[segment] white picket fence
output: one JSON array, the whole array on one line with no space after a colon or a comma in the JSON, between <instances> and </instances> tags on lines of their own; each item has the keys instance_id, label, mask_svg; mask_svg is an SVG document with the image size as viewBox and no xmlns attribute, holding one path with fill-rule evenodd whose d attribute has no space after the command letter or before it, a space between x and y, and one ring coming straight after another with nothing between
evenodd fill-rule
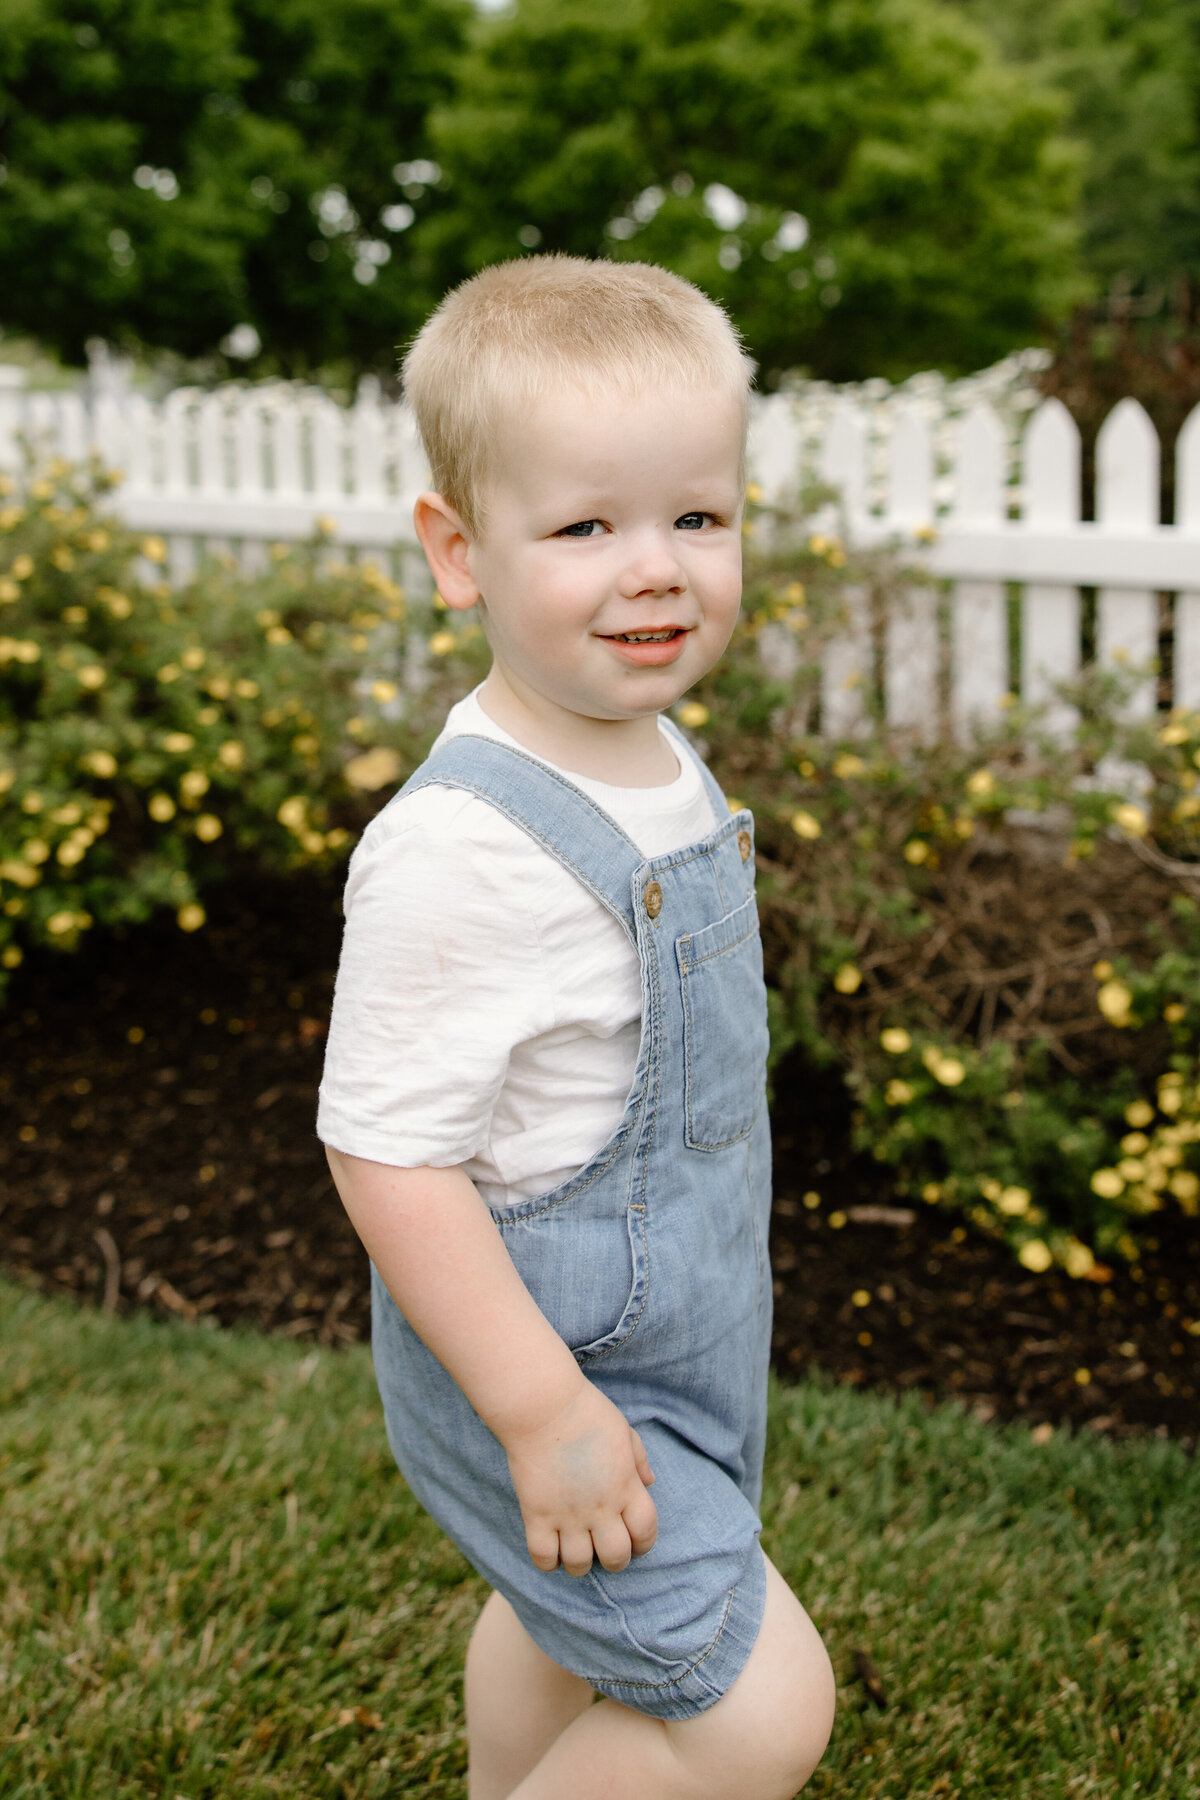
<instances>
[{"instance_id":1,"label":"white picket fence","mask_svg":"<svg viewBox=\"0 0 1200 1800\"><path fill-rule=\"evenodd\" d=\"M813 474L840 492L842 529L860 546L902 539L909 555L949 585L949 613L933 589L918 589L889 622L883 663L886 713L895 725L933 730L946 709L957 728L992 713L1012 692L1039 701L1078 672L1082 653L1081 588L1097 589L1094 634L1097 658L1142 670L1131 706L1143 714L1164 703L1164 681L1151 668L1165 647L1171 674L1165 704L1200 709L1200 407L1177 440L1176 523L1159 524L1159 442L1147 415L1131 398L1114 407L1098 438L1095 521L1081 520L1080 435L1062 404L1048 399L1015 434L985 402L940 427L915 397L900 395L884 406L834 394L815 426L795 400L780 395L755 402L750 470L769 498L785 497ZM232 550L253 567L271 542L305 539L321 515L331 521L340 544L390 562L400 576L416 575L410 509L428 474L408 416L368 381L344 408L319 391L283 384L176 390L156 404L110 378L76 391L41 393L0 385L0 467L17 467L28 444L40 455L80 459L93 452L124 474L113 505L130 526L168 539L174 577L186 577L200 547ZM853 600L850 630L824 657L821 726L831 734L853 733L863 722L874 653L865 599ZM1009 597L1018 584L1020 667L1010 668Z\"/></svg>"}]
</instances>

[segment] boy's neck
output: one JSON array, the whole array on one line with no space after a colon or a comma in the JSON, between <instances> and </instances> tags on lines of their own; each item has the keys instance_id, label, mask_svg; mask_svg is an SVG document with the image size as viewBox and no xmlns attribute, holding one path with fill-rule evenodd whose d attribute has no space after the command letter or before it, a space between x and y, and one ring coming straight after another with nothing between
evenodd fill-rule
<instances>
[{"instance_id":1,"label":"boy's neck","mask_svg":"<svg viewBox=\"0 0 1200 1800\"><path fill-rule=\"evenodd\" d=\"M679 764L668 740L659 729L657 713L629 720L596 720L558 708L552 715L532 708L494 666L477 694L485 715L527 750L566 771L613 786L648 788L667 786L679 777Z\"/></svg>"}]
</instances>

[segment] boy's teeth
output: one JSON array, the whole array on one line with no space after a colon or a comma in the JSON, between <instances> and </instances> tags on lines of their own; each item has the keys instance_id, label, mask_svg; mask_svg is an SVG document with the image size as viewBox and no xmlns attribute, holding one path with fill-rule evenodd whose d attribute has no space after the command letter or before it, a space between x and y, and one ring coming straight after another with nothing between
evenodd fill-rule
<instances>
[{"instance_id":1,"label":"boy's teeth","mask_svg":"<svg viewBox=\"0 0 1200 1800\"><path fill-rule=\"evenodd\" d=\"M676 634L674 627L666 630L655 632L614 634L622 641L634 643L638 642L667 641Z\"/></svg>"}]
</instances>

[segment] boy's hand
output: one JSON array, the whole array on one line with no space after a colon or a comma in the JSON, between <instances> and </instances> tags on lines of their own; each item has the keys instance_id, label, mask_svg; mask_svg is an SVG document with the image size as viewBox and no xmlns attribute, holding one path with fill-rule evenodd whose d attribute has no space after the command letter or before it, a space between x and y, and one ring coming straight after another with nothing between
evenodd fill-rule
<instances>
[{"instance_id":1,"label":"boy's hand","mask_svg":"<svg viewBox=\"0 0 1200 1800\"><path fill-rule=\"evenodd\" d=\"M589 1572L594 1556L610 1573L625 1569L632 1557L646 1553L657 1539L657 1513L647 1490L654 1478L641 1440L616 1406L584 1378L572 1398L547 1420L506 1435L504 1445L525 1526L529 1554L535 1566L549 1573L561 1563L566 1572L579 1578Z\"/></svg>"}]
</instances>

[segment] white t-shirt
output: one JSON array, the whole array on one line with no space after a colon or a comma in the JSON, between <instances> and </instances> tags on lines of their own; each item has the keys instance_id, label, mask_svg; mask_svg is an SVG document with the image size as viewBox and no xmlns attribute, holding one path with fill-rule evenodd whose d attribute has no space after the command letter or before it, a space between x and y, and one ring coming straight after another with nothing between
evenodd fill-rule
<instances>
[{"instance_id":1,"label":"white t-shirt","mask_svg":"<svg viewBox=\"0 0 1200 1800\"><path fill-rule=\"evenodd\" d=\"M567 1178L607 1140L622 1116L636 1064L642 1018L639 958L619 924L574 876L489 803L451 786L431 785L384 809L368 826L351 858L344 900L345 927L317 1115L318 1138L345 1153L401 1167L462 1165L489 1204L499 1208L549 1190ZM616 787L559 770L604 808L649 859L709 835L718 824L698 767L680 755L676 780L651 788ZM452 709L439 739L471 732L523 749L484 713L476 690Z\"/></svg>"}]
</instances>

